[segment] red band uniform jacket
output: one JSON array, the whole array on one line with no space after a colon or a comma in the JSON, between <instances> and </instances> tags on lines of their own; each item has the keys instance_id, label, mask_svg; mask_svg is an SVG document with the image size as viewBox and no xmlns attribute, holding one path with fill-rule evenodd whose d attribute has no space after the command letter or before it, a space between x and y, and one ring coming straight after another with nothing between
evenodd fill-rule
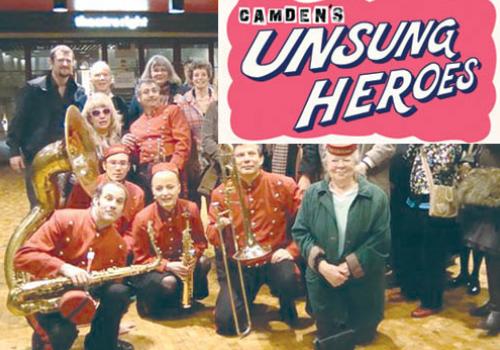
<instances>
[{"instance_id":1,"label":"red band uniform jacket","mask_svg":"<svg viewBox=\"0 0 500 350\"><path fill-rule=\"evenodd\" d=\"M87 257L90 250L94 252L95 256L90 267L91 271L103 270L114 266L121 267L126 265L127 247L125 241L112 225L101 230L97 230L95 223L90 214L90 209L63 209L56 210L49 220L42 225L33 235L17 252L14 259L14 265L17 270L29 273L37 279L56 277L63 263L68 263L86 270L89 263Z\"/></svg>"},{"instance_id":2,"label":"red band uniform jacket","mask_svg":"<svg viewBox=\"0 0 500 350\"><path fill-rule=\"evenodd\" d=\"M298 187L293 179L282 175L271 173L261 170L257 178L249 185L241 181L245 204L249 210L250 228L254 235L257 242L262 246L270 246L273 252L281 248L286 249L296 260L300 255L299 250L288 231L290 229L301 201L298 196ZM207 237L212 245L220 246L218 229L216 225L217 213L228 209L224 197L224 184L220 184L212 193L209 214L209 224L207 228ZM239 205L237 192L232 192L230 198L234 219L235 232L239 247L245 246L245 236L243 226L243 217ZM227 227L224 231L226 244L232 241ZM229 252L233 253L233 245L229 244Z\"/></svg>"},{"instance_id":3,"label":"red band uniform jacket","mask_svg":"<svg viewBox=\"0 0 500 350\"><path fill-rule=\"evenodd\" d=\"M131 249L133 239L131 235L132 223L136 214L144 208L144 192L140 187L133 183L125 180L123 183L127 190L127 199L125 203L122 216L115 224L115 226L118 231L123 237L127 244L128 249ZM66 208L85 209L90 207L91 199L78 182L74 186L69 196L66 204ZM107 180L106 174L100 174L97 180L97 184L104 184Z\"/></svg>"},{"instance_id":4,"label":"red band uniform jacket","mask_svg":"<svg viewBox=\"0 0 500 350\"><path fill-rule=\"evenodd\" d=\"M155 201L137 214L132 226L133 248L136 264L144 264L151 261L155 258L155 254L152 250L147 230L147 223L152 219L156 243L162 253L163 259L162 263L158 269L159 273L165 271L169 261L180 261L182 252L182 233L186 226L186 219L182 214L187 211L189 212L189 220L191 228L191 236L196 256L199 258L207 247L207 243L204 233L199 211L195 203L179 198L174 209L170 212L164 211Z\"/></svg>"},{"instance_id":5,"label":"red band uniform jacket","mask_svg":"<svg viewBox=\"0 0 500 350\"><path fill-rule=\"evenodd\" d=\"M188 123L184 115L179 106L171 104L162 106L155 110L152 116L143 115L131 125L130 131L137 139L137 149L132 151L138 152L139 158L139 164L144 164L153 163L159 157L158 146L160 144L160 151L167 160L175 164L180 171L182 171L190 155L191 147L191 131Z\"/></svg>"}]
</instances>

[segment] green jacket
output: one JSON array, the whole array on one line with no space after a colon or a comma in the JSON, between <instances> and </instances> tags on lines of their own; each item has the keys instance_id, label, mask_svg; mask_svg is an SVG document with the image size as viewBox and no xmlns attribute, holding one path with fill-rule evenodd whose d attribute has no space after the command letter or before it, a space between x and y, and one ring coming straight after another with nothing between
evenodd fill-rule
<instances>
[{"instance_id":1,"label":"green jacket","mask_svg":"<svg viewBox=\"0 0 500 350\"><path fill-rule=\"evenodd\" d=\"M339 238L332 196L327 179L312 185L305 194L294 225L292 229L292 234L307 262L306 278L309 297L314 313L328 313L333 321L345 323L350 327L356 329L363 326L375 326L383 319L385 282L384 275L384 268L390 245L390 215L387 197L383 191L360 175L358 179L359 187L358 193L349 210L346 229L345 246L342 255L338 257L338 244ZM315 256L324 252L327 262L337 265L346 260L351 273L351 277L344 285L334 288L314 269Z\"/></svg>"}]
</instances>

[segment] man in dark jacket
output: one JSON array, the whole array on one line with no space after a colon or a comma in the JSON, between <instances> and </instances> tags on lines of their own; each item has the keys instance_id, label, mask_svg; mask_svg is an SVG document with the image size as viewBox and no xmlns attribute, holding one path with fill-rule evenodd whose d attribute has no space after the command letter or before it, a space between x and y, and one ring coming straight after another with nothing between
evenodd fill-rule
<instances>
[{"instance_id":1,"label":"man in dark jacket","mask_svg":"<svg viewBox=\"0 0 500 350\"><path fill-rule=\"evenodd\" d=\"M25 173L26 189L31 207L36 206L36 199L31 182L32 169L31 165L35 154L45 146L64 137L64 118L67 107L75 102L75 96L83 95L83 89L73 80L74 60L73 51L66 45L58 45L51 50L50 55L51 70L47 75L28 81L18 98L16 112L8 132L7 143L10 149L10 164L13 170L20 172L24 169Z\"/></svg>"}]
</instances>

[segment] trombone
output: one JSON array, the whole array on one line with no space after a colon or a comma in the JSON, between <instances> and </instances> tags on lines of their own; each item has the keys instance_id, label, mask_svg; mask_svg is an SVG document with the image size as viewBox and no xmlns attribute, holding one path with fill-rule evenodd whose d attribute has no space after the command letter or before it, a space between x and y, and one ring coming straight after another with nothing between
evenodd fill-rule
<instances>
[{"instance_id":1,"label":"trombone","mask_svg":"<svg viewBox=\"0 0 500 350\"><path fill-rule=\"evenodd\" d=\"M227 209L217 213L217 218L218 222L225 214L231 223L231 232L235 253L232 257L236 262L247 323L246 329L241 329L234 299L234 292L231 281L227 251L222 228L218 225L219 238L221 245L221 250L228 287L231 308L236 332L240 337L244 337L250 333L252 325L248 299L245 286L242 265L256 265L273 253L271 249L262 247L257 243L253 234L250 230L250 222L248 209L245 205L239 177L235 164L233 156L233 146L222 143L219 147L219 159L222 181L224 184L224 202ZM243 227L246 237L246 246L239 248L235 230L233 210L231 208L231 194L236 191L241 208L243 217Z\"/></svg>"}]
</instances>

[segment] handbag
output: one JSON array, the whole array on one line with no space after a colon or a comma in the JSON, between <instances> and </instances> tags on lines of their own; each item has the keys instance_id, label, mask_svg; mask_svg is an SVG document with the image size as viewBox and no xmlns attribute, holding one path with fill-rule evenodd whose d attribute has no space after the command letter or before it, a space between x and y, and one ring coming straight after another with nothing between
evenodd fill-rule
<instances>
[{"instance_id":1,"label":"handbag","mask_svg":"<svg viewBox=\"0 0 500 350\"><path fill-rule=\"evenodd\" d=\"M422 162L429 186L430 198L429 216L440 218L455 218L458 214L458 203L456 190L454 186L438 185L434 184L432 174L425 154L422 149L421 154Z\"/></svg>"}]
</instances>

